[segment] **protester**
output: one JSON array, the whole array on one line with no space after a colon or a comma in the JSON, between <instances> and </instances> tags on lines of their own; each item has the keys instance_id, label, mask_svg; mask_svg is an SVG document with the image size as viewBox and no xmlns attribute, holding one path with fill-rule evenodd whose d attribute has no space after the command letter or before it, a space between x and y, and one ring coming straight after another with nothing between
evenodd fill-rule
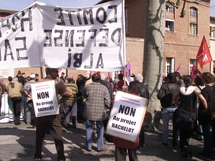
<instances>
[{"instance_id":1,"label":"protester","mask_svg":"<svg viewBox=\"0 0 215 161\"><path fill-rule=\"evenodd\" d=\"M189 75L183 77L184 87L180 87L180 91L177 92L174 97L174 100L178 108L174 113L174 122L176 127L176 125L179 127L180 131L180 146L182 153L183 156L187 158L192 158L192 154L190 150L188 150L189 141L193 130L193 123L196 118L196 107L197 99L196 95L201 100L203 104L205 109L207 109L208 108L207 103L203 95L202 95L200 90L196 86L192 86L193 78ZM179 125L177 124L178 120L180 120ZM180 103L179 101L180 99ZM180 128L179 126L180 124Z\"/></svg>"},{"instance_id":2,"label":"protester","mask_svg":"<svg viewBox=\"0 0 215 161\"><path fill-rule=\"evenodd\" d=\"M66 128L67 127L70 120L70 115L72 111L72 121L73 127L77 128L76 127L77 119L77 98L78 88L76 84L75 83L74 79L71 76L67 78L68 82L69 83L65 83L66 86L70 88L73 92L72 96L65 102L61 105L63 105L62 108L64 116L64 120L63 124Z\"/></svg>"},{"instance_id":3,"label":"protester","mask_svg":"<svg viewBox=\"0 0 215 161\"><path fill-rule=\"evenodd\" d=\"M25 83L25 79L22 75L21 71L18 71L16 78L17 77L18 78L18 82L22 83L23 87Z\"/></svg>"},{"instance_id":4,"label":"protester","mask_svg":"<svg viewBox=\"0 0 215 161\"><path fill-rule=\"evenodd\" d=\"M212 156L214 152L213 137L211 129L212 128L211 119L211 103L213 96L213 92L212 87L213 89L214 76L209 72L204 72L201 76L205 83L205 88L203 88L201 92L205 99L206 99L208 106L208 107L206 110L202 102L199 103L198 115L198 119L202 127L204 139L204 146L203 151L199 153L200 155L207 156Z\"/></svg>"},{"instance_id":5,"label":"protester","mask_svg":"<svg viewBox=\"0 0 215 161\"><path fill-rule=\"evenodd\" d=\"M119 75L118 73L118 81L115 88L117 89L115 90L121 90L122 92L124 84L125 81L123 80L124 76L121 72Z\"/></svg>"},{"instance_id":6,"label":"protester","mask_svg":"<svg viewBox=\"0 0 215 161\"><path fill-rule=\"evenodd\" d=\"M101 79L101 77L99 73L94 73L92 76L92 83L84 87L82 96L86 99L83 117L86 119L86 146L88 151L91 151L92 147L92 131L93 123L96 122L98 139L97 142L97 147L98 151L106 151L106 148L104 148L104 139L103 141L104 133L104 129L103 120L105 120L105 116L106 112L110 110L110 108L109 110L111 100L110 99L110 95L108 90L105 86L100 83Z\"/></svg>"},{"instance_id":7,"label":"protester","mask_svg":"<svg viewBox=\"0 0 215 161\"><path fill-rule=\"evenodd\" d=\"M143 77L141 74L137 73L136 75L135 73L134 80L139 82L141 83L141 87L140 92L138 95L144 98L148 99L149 102L149 93L148 88L145 84L144 86ZM142 124L142 127L140 133L140 140L139 145L140 147L144 147L145 145L145 135L144 128L144 124Z\"/></svg>"},{"instance_id":8,"label":"protester","mask_svg":"<svg viewBox=\"0 0 215 161\"><path fill-rule=\"evenodd\" d=\"M174 73L168 73L167 78L167 82L162 85L157 95L159 100L161 100L161 102L162 110L161 108L163 122L162 137L162 143L164 146L168 146L169 127L169 121L173 119L173 114L177 107L173 99L173 96L178 92L180 87L179 86L177 83L176 77ZM174 123L173 126L173 137L172 144L173 146L177 146L178 142L178 129L175 128ZM169 98L166 97L170 97L169 100L164 100ZM162 104L162 100L164 103L166 104Z\"/></svg>"},{"instance_id":9,"label":"protester","mask_svg":"<svg viewBox=\"0 0 215 161\"><path fill-rule=\"evenodd\" d=\"M4 93L5 91L6 93L6 85L4 83L4 77L0 75L0 117L1 115L1 111L2 101L2 97Z\"/></svg>"},{"instance_id":10,"label":"protester","mask_svg":"<svg viewBox=\"0 0 215 161\"><path fill-rule=\"evenodd\" d=\"M115 136L113 140L115 147L115 161L126 161L127 152L128 152L129 160L132 161L138 161L137 152L137 148L139 145L139 137L137 141L138 142L133 142L126 140L126 138L124 139L116 137ZM129 83L128 89L129 93L137 95L139 95L140 91L142 87L141 83L137 81L133 81Z\"/></svg>"},{"instance_id":11,"label":"protester","mask_svg":"<svg viewBox=\"0 0 215 161\"><path fill-rule=\"evenodd\" d=\"M79 74L77 80L76 79L76 84L78 88L77 99L77 107L78 109L77 116L79 119L83 119L83 113L84 107L82 95L82 92L85 85L86 79L82 74Z\"/></svg>"},{"instance_id":12,"label":"protester","mask_svg":"<svg viewBox=\"0 0 215 161\"><path fill-rule=\"evenodd\" d=\"M58 115L51 115L40 117L37 118L36 131L36 145L35 160L41 160L42 156L42 149L43 141L49 124L51 127L51 129L53 137L55 142L58 158L58 160L66 161L65 160L64 149L62 135L62 128L60 120L60 114L56 114ZM46 74L47 76L42 80L40 82L55 80L56 96L60 95L61 96L58 100L58 104L60 104L66 101L72 94L72 90L68 87L64 85L64 84L57 81L56 79L58 76L58 69L54 68L46 68Z\"/></svg>"},{"instance_id":13,"label":"protester","mask_svg":"<svg viewBox=\"0 0 215 161\"><path fill-rule=\"evenodd\" d=\"M18 82L18 78L16 76L11 82L9 82L8 86L7 84L7 89L8 95L11 100L13 105L14 119L14 124L16 125L20 125L20 120L21 110L22 96L23 92L23 88L22 84Z\"/></svg>"},{"instance_id":14,"label":"protester","mask_svg":"<svg viewBox=\"0 0 215 161\"><path fill-rule=\"evenodd\" d=\"M31 125L29 124L34 124L36 120L35 115L33 103L32 96L31 84L33 84L37 81L34 80L35 76L35 74L33 74L28 77L30 77L30 81L26 82L24 86L24 91L27 98L26 101L26 124Z\"/></svg>"},{"instance_id":15,"label":"protester","mask_svg":"<svg viewBox=\"0 0 215 161\"><path fill-rule=\"evenodd\" d=\"M62 72L60 78L63 82L64 84L65 82L65 74L66 73Z\"/></svg>"},{"instance_id":16,"label":"protester","mask_svg":"<svg viewBox=\"0 0 215 161\"><path fill-rule=\"evenodd\" d=\"M39 74L36 73L35 76L34 80L37 82L39 81Z\"/></svg>"}]
</instances>

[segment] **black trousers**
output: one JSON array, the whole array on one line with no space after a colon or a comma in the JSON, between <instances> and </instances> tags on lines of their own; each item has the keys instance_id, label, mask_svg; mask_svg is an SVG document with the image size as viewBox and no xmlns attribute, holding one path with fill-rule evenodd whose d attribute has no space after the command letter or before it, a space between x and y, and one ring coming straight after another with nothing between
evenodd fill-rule
<instances>
[{"instance_id":1,"label":"black trousers","mask_svg":"<svg viewBox=\"0 0 215 161\"><path fill-rule=\"evenodd\" d=\"M43 141L49 124L51 129L52 135L54 139L56 150L57 150L58 160L65 160L64 149L62 135L62 127L60 121L60 115L50 115L52 116L47 116L39 117L37 118L36 131L36 147L35 158L42 158L42 149Z\"/></svg>"},{"instance_id":2,"label":"black trousers","mask_svg":"<svg viewBox=\"0 0 215 161\"><path fill-rule=\"evenodd\" d=\"M19 124L20 122L21 109L22 97L12 97L11 100L13 104L14 119L14 124Z\"/></svg>"},{"instance_id":3,"label":"black trousers","mask_svg":"<svg viewBox=\"0 0 215 161\"><path fill-rule=\"evenodd\" d=\"M132 149L120 148L122 147L115 146L115 161L126 161L127 152L128 150L129 161L138 161L137 152L136 154L137 150L136 148Z\"/></svg>"}]
</instances>

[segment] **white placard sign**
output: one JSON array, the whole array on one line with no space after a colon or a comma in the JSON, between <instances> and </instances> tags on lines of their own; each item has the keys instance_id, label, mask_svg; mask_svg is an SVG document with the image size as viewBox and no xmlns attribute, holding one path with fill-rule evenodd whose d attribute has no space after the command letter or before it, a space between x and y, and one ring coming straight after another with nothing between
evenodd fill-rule
<instances>
[{"instance_id":1,"label":"white placard sign","mask_svg":"<svg viewBox=\"0 0 215 161\"><path fill-rule=\"evenodd\" d=\"M37 83L32 84L31 86L32 90L32 94L34 107L36 117L46 116L50 115L54 115L59 114L59 110L56 93L55 87L55 83L53 79L52 81L48 81Z\"/></svg>"},{"instance_id":2,"label":"white placard sign","mask_svg":"<svg viewBox=\"0 0 215 161\"><path fill-rule=\"evenodd\" d=\"M73 8L57 6L53 6L38 2L33 3L32 5L21 11L0 19L0 55L0 68L2 69L22 67L45 67L69 69L100 71L117 71L124 70L125 64L125 37L124 0L116 0L89 7L81 8Z\"/></svg>"},{"instance_id":3,"label":"white placard sign","mask_svg":"<svg viewBox=\"0 0 215 161\"><path fill-rule=\"evenodd\" d=\"M112 109L111 112L107 127L106 133L110 135L124 139L129 141L136 142L137 138L138 138L139 134L144 118L145 115L147 102L148 100L143 98L136 95L131 94L119 91L117 91L115 98L114 104Z\"/></svg>"}]
</instances>

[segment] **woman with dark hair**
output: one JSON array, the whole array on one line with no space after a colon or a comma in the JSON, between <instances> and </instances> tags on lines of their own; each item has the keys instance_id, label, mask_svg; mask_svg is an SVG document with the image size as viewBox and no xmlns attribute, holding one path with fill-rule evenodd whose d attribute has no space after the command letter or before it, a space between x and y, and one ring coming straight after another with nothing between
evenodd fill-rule
<instances>
[{"instance_id":1,"label":"woman with dark hair","mask_svg":"<svg viewBox=\"0 0 215 161\"><path fill-rule=\"evenodd\" d=\"M201 155L208 156L212 156L213 152L214 152L213 137L211 129L212 128L211 119L211 104L213 95L212 88L213 88L214 76L209 72L204 72L201 76L205 83L205 88L203 88L201 92L205 99L206 99L208 106L208 107L206 110L203 105L201 101L199 104L198 115L198 119L201 125L202 125L204 140L204 147L203 152L199 153Z\"/></svg>"},{"instance_id":2,"label":"woman with dark hair","mask_svg":"<svg viewBox=\"0 0 215 161\"><path fill-rule=\"evenodd\" d=\"M207 103L201 92L196 86L192 86L193 79L192 78L190 75L187 75L183 77L184 87L180 87L180 91L175 94L174 99L175 103L178 105L178 109L175 111L174 116L174 123L178 116L180 115L176 115L176 113L178 114L179 111L184 111L190 114L188 115L191 116L195 117L196 107L197 101L197 97L195 96L198 96L201 101L204 108L207 109ZM192 158L192 155L190 151L187 150L188 146L189 140L191 136L192 132L193 128L192 130L191 122L186 122L188 118L184 118L184 121L183 121L185 124L182 129L180 126L180 147L182 151L182 154L187 158ZM180 103L179 101L180 99Z\"/></svg>"}]
</instances>

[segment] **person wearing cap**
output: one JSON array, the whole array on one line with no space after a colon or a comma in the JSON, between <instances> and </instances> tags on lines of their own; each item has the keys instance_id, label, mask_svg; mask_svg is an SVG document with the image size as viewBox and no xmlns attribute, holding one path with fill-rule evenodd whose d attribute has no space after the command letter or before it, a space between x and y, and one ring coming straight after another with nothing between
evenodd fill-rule
<instances>
[{"instance_id":1,"label":"person wearing cap","mask_svg":"<svg viewBox=\"0 0 215 161\"><path fill-rule=\"evenodd\" d=\"M31 84L33 84L37 81L34 80L35 76L35 74L31 74L30 77L30 81L26 82L24 86L24 93L26 94L27 100L25 113L26 119L26 124L30 125L31 123L35 122L35 116L33 103L32 98Z\"/></svg>"},{"instance_id":2,"label":"person wearing cap","mask_svg":"<svg viewBox=\"0 0 215 161\"><path fill-rule=\"evenodd\" d=\"M65 74L66 73L62 72L60 78L65 84Z\"/></svg>"}]
</instances>

